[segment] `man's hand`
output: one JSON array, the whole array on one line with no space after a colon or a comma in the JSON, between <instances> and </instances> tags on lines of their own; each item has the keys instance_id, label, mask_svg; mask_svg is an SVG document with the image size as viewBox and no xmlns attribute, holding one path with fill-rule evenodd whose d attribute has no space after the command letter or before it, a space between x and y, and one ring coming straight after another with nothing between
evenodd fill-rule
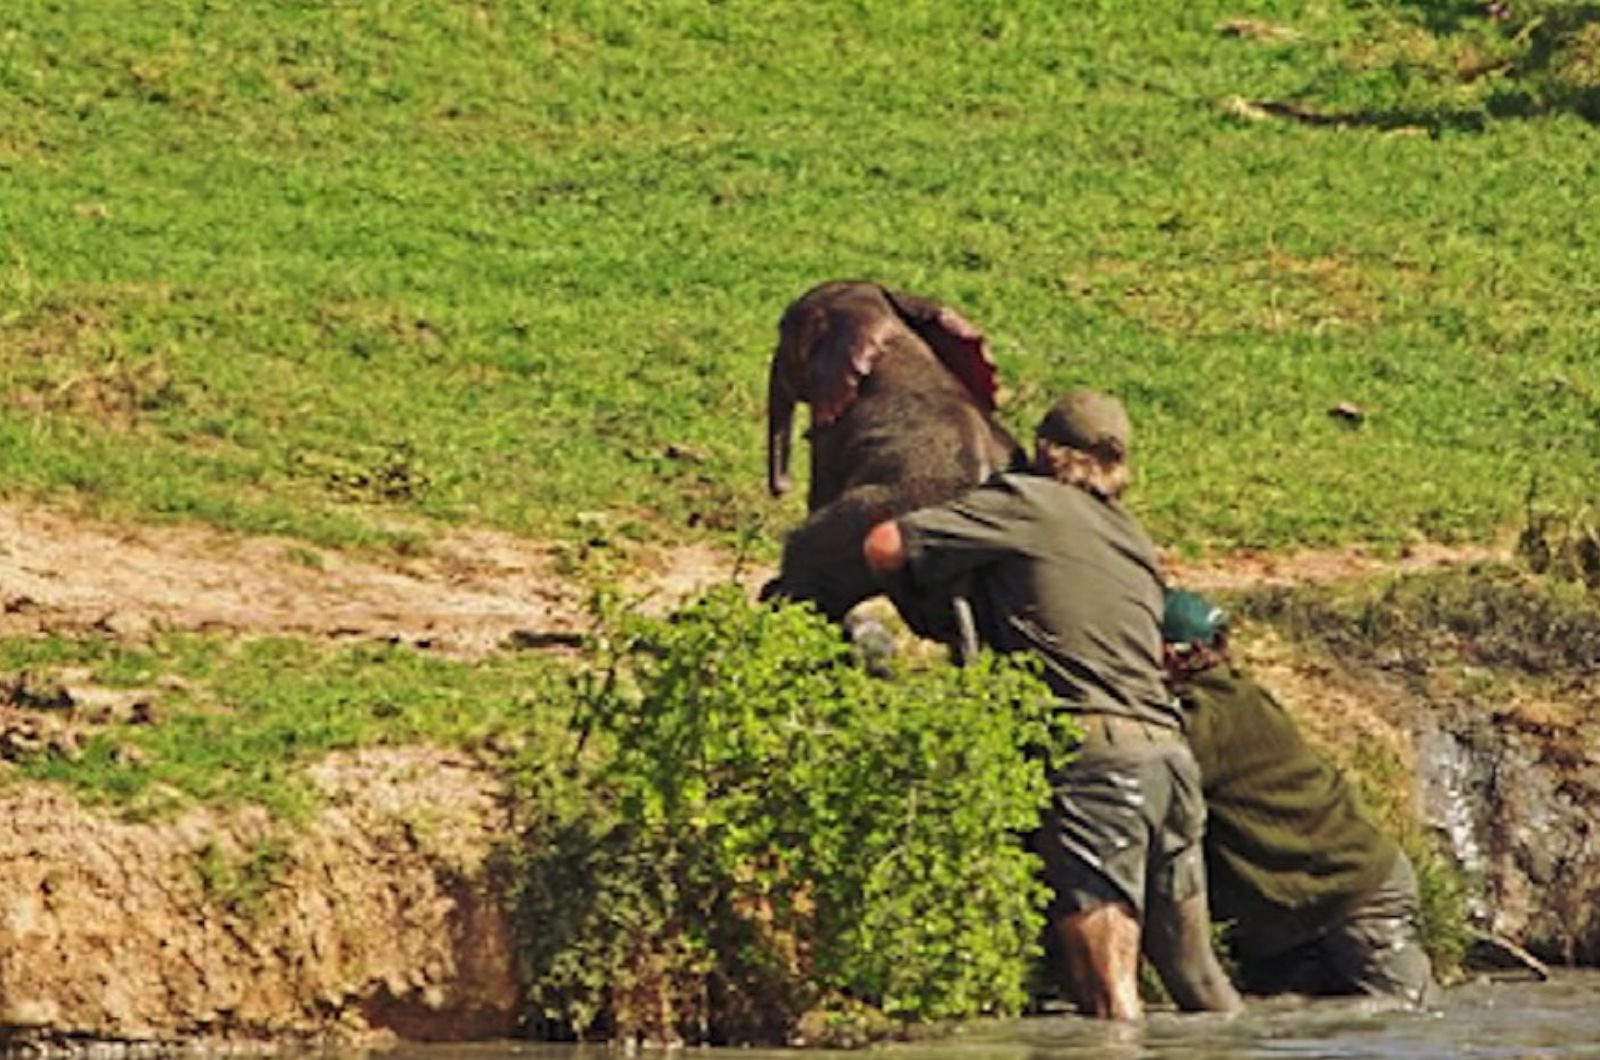
<instances>
[{"instance_id":1,"label":"man's hand","mask_svg":"<svg viewBox=\"0 0 1600 1060\"><path fill-rule=\"evenodd\" d=\"M863 555L870 570L880 577L895 574L905 567L907 555L902 536L895 520L889 519L874 525L865 536L863 544Z\"/></svg>"}]
</instances>

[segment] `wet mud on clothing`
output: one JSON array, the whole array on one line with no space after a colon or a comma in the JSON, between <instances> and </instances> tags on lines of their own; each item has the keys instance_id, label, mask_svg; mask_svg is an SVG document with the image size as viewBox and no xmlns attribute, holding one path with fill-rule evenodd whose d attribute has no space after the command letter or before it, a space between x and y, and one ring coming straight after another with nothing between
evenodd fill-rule
<instances>
[{"instance_id":1,"label":"wet mud on clothing","mask_svg":"<svg viewBox=\"0 0 1600 1060\"><path fill-rule=\"evenodd\" d=\"M1074 760L1051 777L1053 795L1032 845L1044 863L1045 878L1056 895L1050 915L1079 911L1109 901L1129 903L1142 921L1149 906L1165 906L1194 897L1204 891L1204 868L1200 845L1205 815L1198 770L1180 734L1165 727L1117 716L1087 715L1080 717L1086 734Z\"/></svg>"},{"instance_id":2,"label":"wet mud on clothing","mask_svg":"<svg viewBox=\"0 0 1600 1060\"><path fill-rule=\"evenodd\" d=\"M1313 995L1354 994L1399 998L1418 1008L1429 1003L1435 991L1430 962L1421 944L1416 878L1409 860L1401 853L1388 876L1318 936L1264 960L1241 960L1239 970L1246 992L1262 994L1289 992Z\"/></svg>"}]
</instances>

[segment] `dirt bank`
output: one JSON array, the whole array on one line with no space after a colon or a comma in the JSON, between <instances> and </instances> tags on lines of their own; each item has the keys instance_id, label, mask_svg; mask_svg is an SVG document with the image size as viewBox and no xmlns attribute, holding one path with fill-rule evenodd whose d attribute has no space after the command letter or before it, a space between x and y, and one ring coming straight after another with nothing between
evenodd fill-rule
<instances>
[{"instance_id":1,"label":"dirt bank","mask_svg":"<svg viewBox=\"0 0 1600 1060\"><path fill-rule=\"evenodd\" d=\"M457 751L411 747L329 757L311 770L324 805L312 820L285 826L259 811L192 810L160 824L130 822L52 785L5 783L6 755L62 739L77 750L68 722L21 699L0 704L0 1027L0 1042L352 1039L468 1039L511 1034L522 1012L504 895L486 860L507 829L498 775ZM134 642L165 631L392 641L447 655L474 657L507 644L556 640L584 628L586 589L558 573L558 551L489 532L447 533L418 555L352 556L281 538L241 536L199 526L115 526L57 510L0 504L0 636L86 632ZM663 607L732 573L733 563L705 548L634 555L634 585L647 607ZM69 676L61 689L79 706L99 705L123 714L137 707Z\"/></svg>"},{"instance_id":2,"label":"dirt bank","mask_svg":"<svg viewBox=\"0 0 1600 1060\"><path fill-rule=\"evenodd\" d=\"M520 996L504 902L487 864L492 845L505 832L505 815L494 780L480 765L457 753L415 747L330 757L312 771L326 804L312 820L289 828L251 810L222 814L199 809L158 825L125 822L44 784L0 787L0 1043L83 1038L118 1041L276 1041L329 1038L367 1041L387 1035L426 1040L493 1037L512 1033L520 1013Z\"/></svg>"}]
</instances>

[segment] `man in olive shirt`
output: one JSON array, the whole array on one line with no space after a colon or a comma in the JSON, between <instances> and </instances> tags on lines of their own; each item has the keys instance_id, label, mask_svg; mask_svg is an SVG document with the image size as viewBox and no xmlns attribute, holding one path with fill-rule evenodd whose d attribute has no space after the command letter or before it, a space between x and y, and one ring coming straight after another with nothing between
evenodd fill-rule
<instances>
[{"instance_id":1,"label":"man in olive shirt","mask_svg":"<svg viewBox=\"0 0 1600 1060\"><path fill-rule=\"evenodd\" d=\"M1208 813L1204 844L1212 910L1218 921L1232 921L1228 937L1244 987L1251 993L1364 994L1394 997L1422 1006L1432 990L1431 968L1419 941L1416 879L1406 855L1363 814L1342 775L1308 746L1283 708L1266 690L1228 666L1226 621L1221 611L1194 593L1178 590L1166 595L1162 627L1168 673L1184 707L1186 733L1200 769Z\"/></svg>"},{"instance_id":2,"label":"man in olive shirt","mask_svg":"<svg viewBox=\"0 0 1600 1060\"><path fill-rule=\"evenodd\" d=\"M1033 841L1055 895L1049 920L1064 961L1059 971L1071 998L1096 1015L1133 1020L1142 1013L1136 978L1141 942L1178 1005L1188 1009L1235 1010L1240 1001L1211 950L1200 843L1204 812L1198 772L1181 734L1180 713L1163 681L1159 624L1163 595L1154 547L1118 500L1127 482L1130 427L1121 403L1094 391L1071 391L1051 408L1037 428L1034 472L1000 473L957 500L875 525L863 544L869 566L879 574L904 573L914 589L939 590L966 582L979 640L1000 652L1030 652L1043 663L1043 676L1086 732L1075 759L1051 776L1054 798Z\"/></svg>"}]
</instances>

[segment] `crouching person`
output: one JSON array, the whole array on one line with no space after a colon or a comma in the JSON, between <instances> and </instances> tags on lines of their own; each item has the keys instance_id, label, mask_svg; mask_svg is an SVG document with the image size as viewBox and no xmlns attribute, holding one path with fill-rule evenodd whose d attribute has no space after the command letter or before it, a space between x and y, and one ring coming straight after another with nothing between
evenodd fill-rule
<instances>
[{"instance_id":1,"label":"crouching person","mask_svg":"<svg viewBox=\"0 0 1600 1060\"><path fill-rule=\"evenodd\" d=\"M1204 844L1212 912L1218 921L1233 921L1229 937L1241 984L1248 993L1363 994L1396 998L1420 1007L1434 990L1429 961L1419 942L1417 881L1408 857L1362 813L1342 775L1309 747L1284 709L1265 689L1229 666L1225 616L1196 593L1178 590L1166 594L1162 626L1166 671L1183 707L1189 745L1199 765L1208 815Z\"/></svg>"}]
</instances>

